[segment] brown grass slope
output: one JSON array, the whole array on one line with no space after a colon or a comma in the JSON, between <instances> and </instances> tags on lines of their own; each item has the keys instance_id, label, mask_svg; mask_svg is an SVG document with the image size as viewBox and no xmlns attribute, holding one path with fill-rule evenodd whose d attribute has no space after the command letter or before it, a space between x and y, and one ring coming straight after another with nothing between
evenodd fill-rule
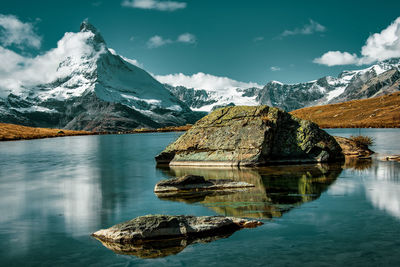
<instances>
[{"instance_id":1,"label":"brown grass slope","mask_svg":"<svg viewBox=\"0 0 400 267\"><path fill-rule=\"evenodd\" d=\"M5 123L0 123L0 141L18 140L27 139L34 139L54 137L69 136L82 135L86 135L93 134L92 132L84 131L78 131L59 129L37 128L18 125Z\"/></svg>"},{"instance_id":2,"label":"brown grass slope","mask_svg":"<svg viewBox=\"0 0 400 267\"><path fill-rule=\"evenodd\" d=\"M367 99L359 100L355 100L341 103L310 107L300 109L290 112L293 115L302 119L310 120L318 124L322 128L366 128L370 127L375 128L400 128L400 92L391 94Z\"/></svg>"}]
</instances>

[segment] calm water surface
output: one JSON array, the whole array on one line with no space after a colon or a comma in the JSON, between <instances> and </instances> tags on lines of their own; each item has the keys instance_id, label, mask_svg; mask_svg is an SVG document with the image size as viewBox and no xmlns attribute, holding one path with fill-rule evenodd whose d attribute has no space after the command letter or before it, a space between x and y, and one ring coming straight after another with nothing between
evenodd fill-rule
<instances>
[{"instance_id":1,"label":"calm water surface","mask_svg":"<svg viewBox=\"0 0 400 267\"><path fill-rule=\"evenodd\" d=\"M0 266L19 266L42 265L54 266L69 265L125 266L142 265L197 266L211 265L226 266L230 265L315 266L343 265L354 266L400 266L400 163L380 161L378 157L388 154L400 154L400 129L362 129L361 134L374 136L376 145L371 148L378 153L372 161L350 162L339 165L318 165L273 167L253 169L156 168L154 158L166 145L178 137L179 133L161 133L72 137L0 143ZM180 248L167 257L148 259L137 257L142 255L119 255L108 249L90 236L92 232L138 216L153 213L207 215L227 215L260 218L266 223L259 228L241 230L229 237L206 243L199 243ZM253 189L221 195L204 195L158 198L153 192L154 185L158 180L186 174L198 174L212 179L225 178L251 182L257 186ZM359 134L359 129L330 129L328 133L344 136Z\"/></svg>"}]
</instances>

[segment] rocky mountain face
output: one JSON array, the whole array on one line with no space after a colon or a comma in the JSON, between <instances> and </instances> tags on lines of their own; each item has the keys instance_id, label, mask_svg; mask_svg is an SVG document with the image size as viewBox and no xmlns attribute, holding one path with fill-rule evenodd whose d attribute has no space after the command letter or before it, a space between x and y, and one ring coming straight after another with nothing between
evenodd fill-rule
<instances>
[{"instance_id":1,"label":"rocky mountain face","mask_svg":"<svg viewBox=\"0 0 400 267\"><path fill-rule=\"evenodd\" d=\"M55 65L54 78L49 82L30 85L23 85L17 90L7 93L0 94L0 121L4 122L21 124L30 126L53 127L80 130L109 131L122 131L140 127L148 127L153 128L165 126L182 125L194 122L202 116L193 111L144 70L126 61L112 50L107 48L105 41L94 26L84 20L78 33L67 33L58 43L58 47L48 53L51 56L61 54ZM66 53L64 51L71 47L70 52Z\"/></svg>"},{"instance_id":2,"label":"rocky mountain face","mask_svg":"<svg viewBox=\"0 0 400 267\"><path fill-rule=\"evenodd\" d=\"M352 71L344 71L336 77L326 76L314 81L292 84L285 84L275 81L268 82L263 88L238 88L234 90L235 97L232 97L232 90L228 90L223 94L218 94L205 90L197 90L192 88L165 86L182 101L191 100L186 103L194 110L212 111L216 107L236 105L241 105L244 101L248 105L267 105L281 108L288 111L310 106L327 104L367 98L392 93L400 90L400 74L399 69L400 63L400 59L390 59L378 63L365 69Z\"/></svg>"},{"instance_id":3,"label":"rocky mountain face","mask_svg":"<svg viewBox=\"0 0 400 267\"><path fill-rule=\"evenodd\" d=\"M218 102L216 99L213 99L212 94L203 89L198 90L191 88L187 88L183 86L176 86L176 87L166 84L163 85L176 96L176 97L189 106L194 109L200 109L200 108L205 106L212 105Z\"/></svg>"}]
</instances>

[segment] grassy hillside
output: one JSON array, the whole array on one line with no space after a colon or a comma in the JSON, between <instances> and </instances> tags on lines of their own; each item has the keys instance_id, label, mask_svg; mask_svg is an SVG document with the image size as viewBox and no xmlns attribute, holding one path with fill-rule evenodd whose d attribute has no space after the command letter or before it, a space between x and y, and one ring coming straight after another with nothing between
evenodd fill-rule
<instances>
[{"instance_id":1,"label":"grassy hillside","mask_svg":"<svg viewBox=\"0 0 400 267\"><path fill-rule=\"evenodd\" d=\"M92 132L84 131L76 131L59 129L37 128L18 125L5 123L0 123L0 141L14 140L29 139L35 139L53 137L69 136L78 135L84 135L93 134Z\"/></svg>"},{"instance_id":2,"label":"grassy hillside","mask_svg":"<svg viewBox=\"0 0 400 267\"><path fill-rule=\"evenodd\" d=\"M290 112L293 115L300 118L310 120L316 123L323 128L366 128L370 127L377 128L396 128L400 127L400 92L378 97L360 100L356 100L335 104L320 106L309 107L300 109Z\"/></svg>"},{"instance_id":3,"label":"grassy hillside","mask_svg":"<svg viewBox=\"0 0 400 267\"><path fill-rule=\"evenodd\" d=\"M84 135L90 135L113 134L128 134L137 133L160 132L170 132L185 131L191 128L192 125L178 126L171 126L162 128L154 129L135 129L131 131L119 132L100 132L78 131L60 129L40 128L30 127L13 124L4 123L0 123L0 141L22 140L33 139L46 138L67 136Z\"/></svg>"}]
</instances>

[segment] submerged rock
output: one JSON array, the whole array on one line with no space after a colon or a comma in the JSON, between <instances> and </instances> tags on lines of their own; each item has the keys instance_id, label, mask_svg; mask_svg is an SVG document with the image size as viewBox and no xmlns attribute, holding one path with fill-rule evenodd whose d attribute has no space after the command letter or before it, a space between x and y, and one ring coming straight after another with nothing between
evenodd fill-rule
<instances>
[{"instance_id":1,"label":"submerged rock","mask_svg":"<svg viewBox=\"0 0 400 267\"><path fill-rule=\"evenodd\" d=\"M220 234L233 232L242 228L256 227L263 224L262 222L253 220L248 220L240 218L216 216L200 216L202 217L180 215L176 216L168 215L146 215L113 226L107 229L100 230L92 234L95 237L104 241L120 243L142 243L148 240L175 238L183 238L191 236L211 236L215 234Z\"/></svg>"},{"instance_id":2,"label":"submerged rock","mask_svg":"<svg viewBox=\"0 0 400 267\"><path fill-rule=\"evenodd\" d=\"M250 166L287 163L324 162L341 161L344 157L340 147L334 138L310 121L299 119L279 109L266 106L251 107L247 106L225 107L217 110L199 120L195 125L156 157L157 163L175 165L224 166Z\"/></svg>"},{"instance_id":3,"label":"submerged rock","mask_svg":"<svg viewBox=\"0 0 400 267\"><path fill-rule=\"evenodd\" d=\"M235 181L227 179L221 179L205 180L203 176L191 175L185 175L185 176L178 178L163 180L156 184L154 191L158 196L176 195L182 193L204 191L212 191L219 190L221 191L254 187L254 185L241 181Z\"/></svg>"}]
</instances>

